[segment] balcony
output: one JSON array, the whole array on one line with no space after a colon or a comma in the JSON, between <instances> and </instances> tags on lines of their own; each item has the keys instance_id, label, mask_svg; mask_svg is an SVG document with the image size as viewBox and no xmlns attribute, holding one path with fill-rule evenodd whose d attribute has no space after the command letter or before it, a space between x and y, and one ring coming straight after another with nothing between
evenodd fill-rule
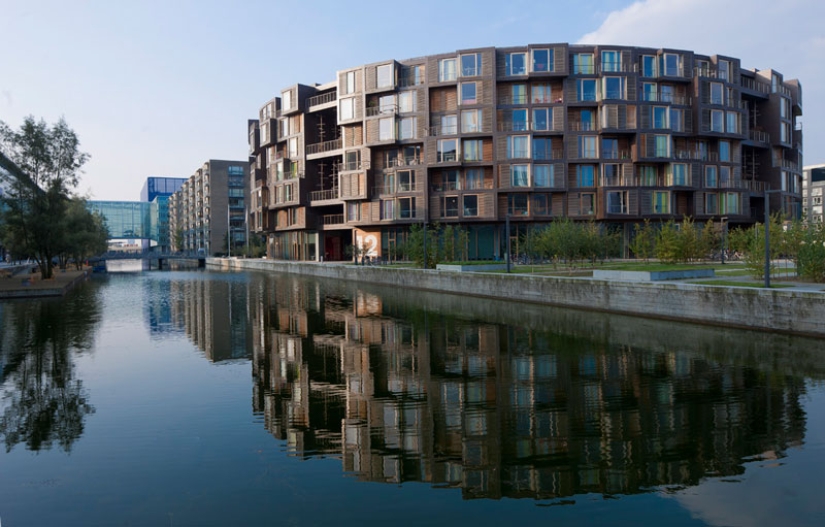
<instances>
[{"instance_id":1,"label":"balcony","mask_svg":"<svg viewBox=\"0 0 825 527\"><path fill-rule=\"evenodd\" d=\"M615 175L612 176L602 175L600 179L600 187L625 187L638 186L638 180L635 176Z\"/></svg>"},{"instance_id":2,"label":"balcony","mask_svg":"<svg viewBox=\"0 0 825 527\"><path fill-rule=\"evenodd\" d=\"M405 184L399 183L396 185L380 185L373 188L373 195L389 195L408 192L420 192L425 189L425 185L423 183Z\"/></svg>"},{"instance_id":3,"label":"balcony","mask_svg":"<svg viewBox=\"0 0 825 527\"><path fill-rule=\"evenodd\" d=\"M597 66L598 73L603 73L634 72L638 71L638 65L634 63L610 62L602 62Z\"/></svg>"},{"instance_id":4,"label":"balcony","mask_svg":"<svg viewBox=\"0 0 825 527\"><path fill-rule=\"evenodd\" d=\"M498 100L500 105L520 105L527 104L528 100L527 94L513 95L506 95L500 96Z\"/></svg>"},{"instance_id":5,"label":"balcony","mask_svg":"<svg viewBox=\"0 0 825 527\"><path fill-rule=\"evenodd\" d=\"M688 96L679 96L667 93L649 92L646 93L642 92L639 95L639 100L647 102L655 102L670 103L676 105L692 105L692 98Z\"/></svg>"},{"instance_id":6,"label":"balcony","mask_svg":"<svg viewBox=\"0 0 825 527\"><path fill-rule=\"evenodd\" d=\"M324 226L342 225L345 224L344 215L342 214L333 214L329 215L322 215L322 222Z\"/></svg>"},{"instance_id":7,"label":"balcony","mask_svg":"<svg viewBox=\"0 0 825 527\"><path fill-rule=\"evenodd\" d=\"M327 190L315 191L310 192L310 202L323 201L334 200L338 198L338 189L331 189Z\"/></svg>"},{"instance_id":8,"label":"balcony","mask_svg":"<svg viewBox=\"0 0 825 527\"><path fill-rule=\"evenodd\" d=\"M602 149L601 156L604 159L614 159L631 160L631 150L613 149Z\"/></svg>"},{"instance_id":9,"label":"balcony","mask_svg":"<svg viewBox=\"0 0 825 527\"><path fill-rule=\"evenodd\" d=\"M762 82L757 81L746 77L740 77L740 84L742 88L755 92L766 95L770 93L770 84Z\"/></svg>"},{"instance_id":10,"label":"balcony","mask_svg":"<svg viewBox=\"0 0 825 527\"><path fill-rule=\"evenodd\" d=\"M309 157L309 155L324 153L342 149L342 139L339 138L334 140L311 144L306 146L306 153Z\"/></svg>"},{"instance_id":11,"label":"balcony","mask_svg":"<svg viewBox=\"0 0 825 527\"><path fill-rule=\"evenodd\" d=\"M597 131L598 129L596 123L590 122L572 121L568 122L570 131Z\"/></svg>"},{"instance_id":12,"label":"balcony","mask_svg":"<svg viewBox=\"0 0 825 527\"><path fill-rule=\"evenodd\" d=\"M754 142L760 143L766 145L770 145L770 136L767 132L754 130L749 130L749 139Z\"/></svg>"},{"instance_id":13,"label":"balcony","mask_svg":"<svg viewBox=\"0 0 825 527\"><path fill-rule=\"evenodd\" d=\"M413 166L421 164L421 158L414 156L398 156L397 158L391 159L388 166L391 167L398 167ZM451 161L455 161L455 153L453 153ZM447 154L448 156L451 154Z\"/></svg>"},{"instance_id":14,"label":"balcony","mask_svg":"<svg viewBox=\"0 0 825 527\"><path fill-rule=\"evenodd\" d=\"M307 106L311 112L316 106L320 106L336 102L337 98L337 90L332 91L332 92L316 96L311 97L307 99Z\"/></svg>"},{"instance_id":15,"label":"balcony","mask_svg":"<svg viewBox=\"0 0 825 527\"><path fill-rule=\"evenodd\" d=\"M564 150L553 150L541 152L536 152L534 148L533 157L531 158L535 161L559 160L564 158Z\"/></svg>"},{"instance_id":16,"label":"balcony","mask_svg":"<svg viewBox=\"0 0 825 527\"><path fill-rule=\"evenodd\" d=\"M432 126L427 129L427 136L434 137L448 135L457 135L458 131L458 125L449 125L447 126Z\"/></svg>"},{"instance_id":17,"label":"balcony","mask_svg":"<svg viewBox=\"0 0 825 527\"><path fill-rule=\"evenodd\" d=\"M342 162L338 163L338 171L340 172L355 171L366 170L370 168L370 161L350 161L348 162Z\"/></svg>"},{"instance_id":18,"label":"balcony","mask_svg":"<svg viewBox=\"0 0 825 527\"><path fill-rule=\"evenodd\" d=\"M382 106L374 106L366 108L365 117L372 117L382 115L386 115L388 116L396 114L396 105L384 105Z\"/></svg>"}]
</instances>

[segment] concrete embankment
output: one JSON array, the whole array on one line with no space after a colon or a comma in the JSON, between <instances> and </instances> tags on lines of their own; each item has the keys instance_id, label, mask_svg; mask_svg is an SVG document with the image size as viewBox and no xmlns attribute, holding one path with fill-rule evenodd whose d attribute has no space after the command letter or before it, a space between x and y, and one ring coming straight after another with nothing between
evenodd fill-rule
<instances>
[{"instance_id":1,"label":"concrete embankment","mask_svg":"<svg viewBox=\"0 0 825 527\"><path fill-rule=\"evenodd\" d=\"M415 289L582 309L766 331L825 337L825 294L817 292L741 287L709 286L684 283L653 283L515 274L487 273L469 273L429 270L266 260L209 258L207 268L229 270L255 270L287 273L343 280L359 281Z\"/></svg>"}]
</instances>

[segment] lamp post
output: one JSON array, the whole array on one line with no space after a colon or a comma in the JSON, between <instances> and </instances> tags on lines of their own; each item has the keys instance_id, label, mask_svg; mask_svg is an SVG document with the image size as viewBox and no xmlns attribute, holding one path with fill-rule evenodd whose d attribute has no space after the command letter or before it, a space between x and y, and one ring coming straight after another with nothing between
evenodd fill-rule
<instances>
[{"instance_id":1,"label":"lamp post","mask_svg":"<svg viewBox=\"0 0 825 527\"><path fill-rule=\"evenodd\" d=\"M719 219L722 223L722 232L721 255L721 264L725 264L726 249L727 237L727 223L728 217L724 216Z\"/></svg>"},{"instance_id":2,"label":"lamp post","mask_svg":"<svg viewBox=\"0 0 825 527\"><path fill-rule=\"evenodd\" d=\"M770 216L769 195L773 193L781 192L781 190L769 190L766 188L764 192L764 206L765 218L764 222L765 236L765 252L764 275L764 288L770 288Z\"/></svg>"},{"instance_id":3,"label":"lamp post","mask_svg":"<svg viewBox=\"0 0 825 527\"><path fill-rule=\"evenodd\" d=\"M511 272L510 253L511 255L510 219L510 215L508 212L505 217L505 225L506 247L507 247L506 254L506 272L509 273Z\"/></svg>"}]
</instances>

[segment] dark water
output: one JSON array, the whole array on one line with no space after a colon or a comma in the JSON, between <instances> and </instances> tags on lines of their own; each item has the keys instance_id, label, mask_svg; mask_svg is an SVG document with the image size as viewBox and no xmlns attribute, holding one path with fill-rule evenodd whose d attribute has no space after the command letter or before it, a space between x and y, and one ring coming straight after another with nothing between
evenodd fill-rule
<instances>
[{"instance_id":1,"label":"dark water","mask_svg":"<svg viewBox=\"0 0 825 527\"><path fill-rule=\"evenodd\" d=\"M685 525L754 526L825 525L825 341L721 329L278 275L171 271L100 277L60 300L0 302L0 444L0 523L5 527L60 525L445 525Z\"/></svg>"}]
</instances>

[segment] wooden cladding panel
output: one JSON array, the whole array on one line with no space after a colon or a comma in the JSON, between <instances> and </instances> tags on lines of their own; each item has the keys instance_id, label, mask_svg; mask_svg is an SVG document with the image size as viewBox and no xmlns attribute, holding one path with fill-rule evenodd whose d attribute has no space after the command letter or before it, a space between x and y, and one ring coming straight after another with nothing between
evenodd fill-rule
<instances>
[{"instance_id":1,"label":"wooden cladding panel","mask_svg":"<svg viewBox=\"0 0 825 527\"><path fill-rule=\"evenodd\" d=\"M366 198L366 173L355 173L353 174L343 174L339 175L339 194L341 199Z\"/></svg>"},{"instance_id":2,"label":"wooden cladding panel","mask_svg":"<svg viewBox=\"0 0 825 527\"><path fill-rule=\"evenodd\" d=\"M435 112L453 112L457 111L458 105L457 89L454 85L448 87L431 89L430 94L430 111Z\"/></svg>"},{"instance_id":3,"label":"wooden cladding panel","mask_svg":"<svg viewBox=\"0 0 825 527\"><path fill-rule=\"evenodd\" d=\"M361 123L343 126L341 126L344 140L344 147L352 147L364 145L363 136L363 124Z\"/></svg>"}]
</instances>

